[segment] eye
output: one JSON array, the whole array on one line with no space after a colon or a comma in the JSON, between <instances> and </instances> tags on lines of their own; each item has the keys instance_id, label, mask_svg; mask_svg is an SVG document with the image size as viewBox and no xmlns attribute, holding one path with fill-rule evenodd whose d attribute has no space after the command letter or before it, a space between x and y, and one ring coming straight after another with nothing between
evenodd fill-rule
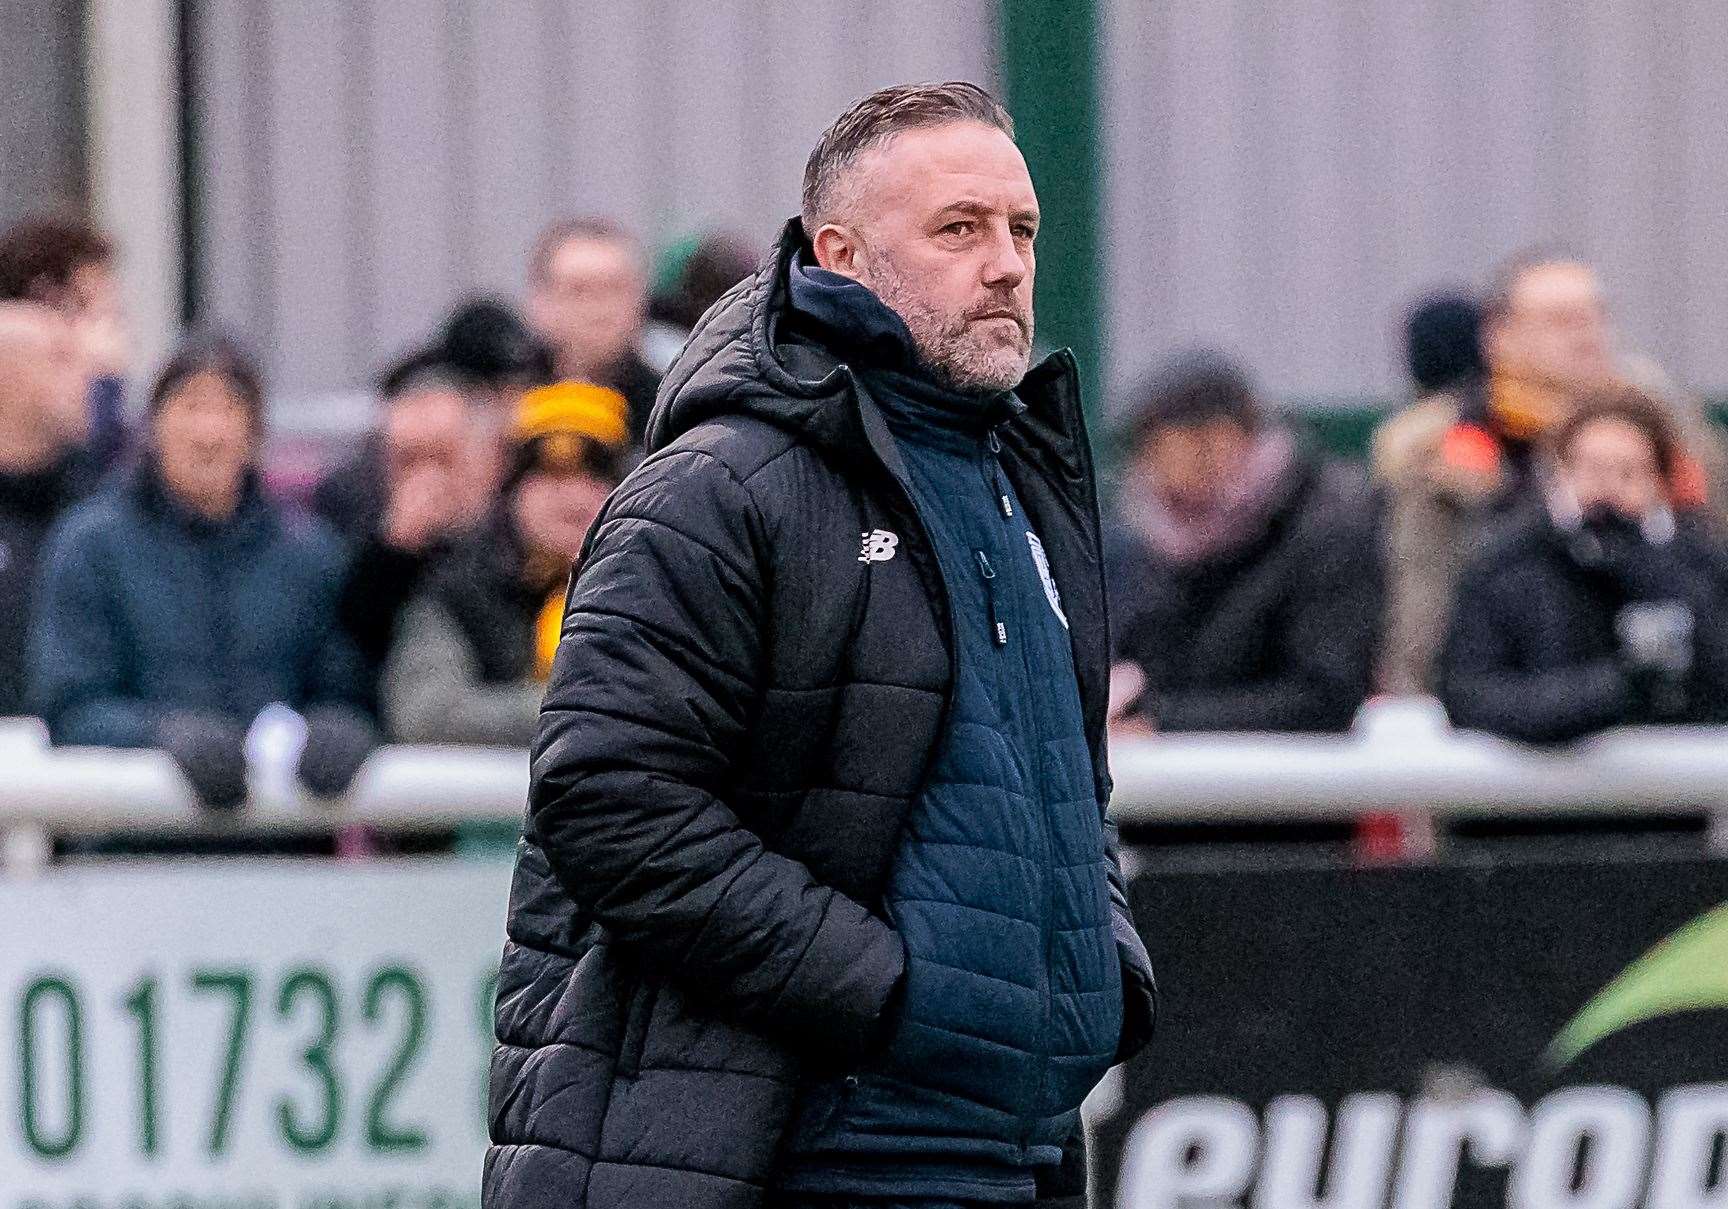
<instances>
[{"instance_id":1,"label":"eye","mask_svg":"<svg viewBox=\"0 0 1728 1209\"><path fill-rule=\"evenodd\" d=\"M942 229L942 233L962 236L970 234L975 228L975 224L970 220L957 220L946 225Z\"/></svg>"},{"instance_id":2,"label":"eye","mask_svg":"<svg viewBox=\"0 0 1728 1209\"><path fill-rule=\"evenodd\" d=\"M1030 224L1026 224L1022 223L1013 225L1012 232L1015 238L1031 241L1035 239L1036 232L1036 228Z\"/></svg>"}]
</instances>

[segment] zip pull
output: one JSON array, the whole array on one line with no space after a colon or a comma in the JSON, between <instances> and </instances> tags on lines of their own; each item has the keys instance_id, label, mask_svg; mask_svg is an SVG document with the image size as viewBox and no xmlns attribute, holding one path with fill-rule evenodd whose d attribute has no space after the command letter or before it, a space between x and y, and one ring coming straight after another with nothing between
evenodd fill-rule
<instances>
[{"instance_id":1,"label":"zip pull","mask_svg":"<svg viewBox=\"0 0 1728 1209\"><path fill-rule=\"evenodd\" d=\"M993 427L987 430L987 444L992 456L991 463L991 479L1001 514L1004 519L1012 519L1014 512L1012 503L1002 480L1000 460L1001 444L996 429Z\"/></svg>"},{"instance_id":2,"label":"zip pull","mask_svg":"<svg viewBox=\"0 0 1728 1209\"><path fill-rule=\"evenodd\" d=\"M974 552L981 576L985 582L988 610L993 642L998 647L1006 646L1008 641L1008 632L1005 624L998 615L994 585L995 573L984 551L976 548Z\"/></svg>"}]
</instances>

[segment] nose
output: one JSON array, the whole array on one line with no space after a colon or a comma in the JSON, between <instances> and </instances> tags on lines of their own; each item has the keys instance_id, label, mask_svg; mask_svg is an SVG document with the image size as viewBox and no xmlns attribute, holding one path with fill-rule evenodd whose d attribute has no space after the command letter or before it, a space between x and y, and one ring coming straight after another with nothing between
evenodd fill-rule
<instances>
[{"instance_id":1,"label":"nose","mask_svg":"<svg viewBox=\"0 0 1728 1209\"><path fill-rule=\"evenodd\" d=\"M993 232L988 255L983 272L983 284L993 287L1013 289L1019 286L1030 274L1030 266L1007 225L1003 224Z\"/></svg>"}]
</instances>

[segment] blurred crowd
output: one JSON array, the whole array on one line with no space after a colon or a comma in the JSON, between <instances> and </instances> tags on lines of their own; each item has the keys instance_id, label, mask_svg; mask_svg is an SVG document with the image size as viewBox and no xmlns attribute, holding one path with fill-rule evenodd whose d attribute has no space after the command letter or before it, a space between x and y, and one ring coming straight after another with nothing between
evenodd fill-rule
<instances>
[{"instance_id":1,"label":"blurred crowd","mask_svg":"<svg viewBox=\"0 0 1728 1209\"><path fill-rule=\"evenodd\" d=\"M171 755L205 805L232 808L247 796L248 736L261 716L292 719L298 779L313 795L340 795L377 745L387 741L527 745L558 631L567 577L604 499L638 457L660 374L706 306L755 267L755 248L713 235L683 247L656 290L645 248L618 222L589 217L548 227L525 266L521 308L493 298L467 301L379 377L377 422L330 464L304 500L272 489L265 460L267 387L246 348L216 332L191 335L158 372L139 407L127 407L124 384L131 376L111 243L85 222L43 217L0 233L0 715L38 715L55 744L159 748Z\"/></svg>"},{"instance_id":2,"label":"blurred crowd","mask_svg":"<svg viewBox=\"0 0 1728 1209\"><path fill-rule=\"evenodd\" d=\"M1118 421L1126 452L1108 568L1117 654L1112 700L1119 729L1138 731L1343 731L1372 693L1437 695L1453 724L1531 743L1562 743L1614 726L1728 721L1728 562L1721 539L1728 489L1723 439L1701 407L1649 362L1621 350L1599 275L1579 257L1555 248L1510 259L1480 291L1423 298L1405 323L1413 399L1378 424L1366 466L1330 461L1269 413L1243 369L1214 353L1188 354L1163 367L1129 400Z\"/></svg>"},{"instance_id":3,"label":"blurred crowd","mask_svg":"<svg viewBox=\"0 0 1728 1209\"><path fill-rule=\"evenodd\" d=\"M246 349L217 333L190 336L136 401L112 245L85 222L39 217L0 234L0 715L38 715L56 744L162 748L208 806L233 807L246 797L248 733L271 706L295 720L299 779L314 795L339 795L380 742L526 745L558 634L565 583L605 497L640 456L660 376L708 305L756 266L756 248L717 234L682 244L654 289L647 250L623 224L597 217L549 225L525 264L520 301L470 300L379 376L377 420L301 498L272 489L264 460L267 388ZM1345 731L1371 694L1435 694L1455 724L1534 743L1564 742L1613 725L1728 720L1728 561L1718 533L1728 510L1728 454L1700 404L1619 345L1598 274L1575 255L1548 249L1513 259L1478 290L1421 299L1406 320L1413 398L1379 424L1365 465L1330 455L1266 402L1241 364L1201 349L1159 365L1109 416L1115 474L1105 538L1116 657L1111 696L1117 733Z\"/></svg>"}]
</instances>

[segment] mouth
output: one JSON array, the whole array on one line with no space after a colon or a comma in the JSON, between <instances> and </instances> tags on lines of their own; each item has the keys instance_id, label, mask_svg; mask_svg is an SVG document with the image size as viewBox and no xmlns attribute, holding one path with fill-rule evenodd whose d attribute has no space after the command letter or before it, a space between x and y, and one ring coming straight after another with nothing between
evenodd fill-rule
<instances>
[{"instance_id":1,"label":"mouth","mask_svg":"<svg viewBox=\"0 0 1728 1209\"><path fill-rule=\"evenodd\" d=\"M1014 312L1005 310L994 310L973 315L969 322L975 324L985 324L1002 321L1011 323L1019 336L1024 337L1026 330L1025 322L1020 315Z\"/></svg>"}]
</instances>

